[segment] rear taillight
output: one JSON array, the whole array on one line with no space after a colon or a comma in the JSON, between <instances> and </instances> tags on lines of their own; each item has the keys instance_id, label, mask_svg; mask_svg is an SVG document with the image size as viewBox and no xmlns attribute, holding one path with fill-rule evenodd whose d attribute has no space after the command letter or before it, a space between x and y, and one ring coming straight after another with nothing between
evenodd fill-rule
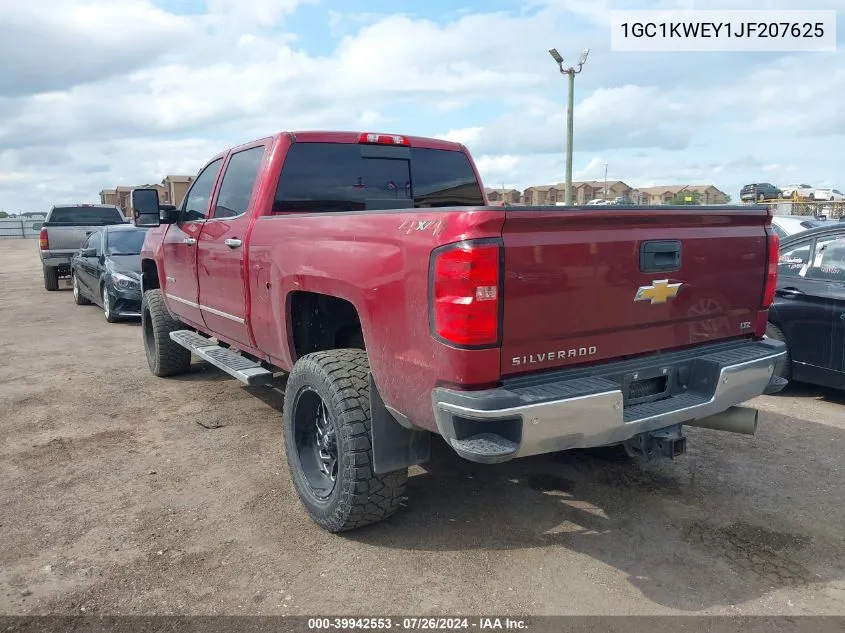
<instances>
[{"instance_id":1,"label":"rear taillight","mask_svg":"<svg viewBox=\"0 0 845 633\"><path fill-rule=\"evenodd\" d=\"M501 281L501 248L499 243L465 241L438 249L432 254L430 279L431 325L434 335L445 342L463 347L483 347L499 345L500 329Z\"/></svg>"},{"instance_id":2,"label":"rear taillight","mask_svg":"<svg viewBox=\"0 0 845 633\"><path fill-rule=\"evenodd\" d=\"M45 227L41 227L39 234L39 244L40 250L49 250L49 243L47 230Z\"/></svg>"},{"instance_id":3,"label":"rear taillight","mask_svg":"<svg viewBox=\"0 0 845 633\"><path fill-rule=\"evenodd\" d=\"M767 229L768 235L768 249L767 266L763 296L762 301L762 309L768 309L773 302L775 295L777 280L779 257L779 235L770 229Z\"/></svg>"}]
</instances>

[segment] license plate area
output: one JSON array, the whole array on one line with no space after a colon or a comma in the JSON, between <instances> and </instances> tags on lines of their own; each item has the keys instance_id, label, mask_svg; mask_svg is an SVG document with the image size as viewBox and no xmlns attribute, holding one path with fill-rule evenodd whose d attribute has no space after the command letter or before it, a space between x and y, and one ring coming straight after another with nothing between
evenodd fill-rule
<instances>
[{"instance_id":1,"label":"license plate area","mask_svg":"<svg viewBox=\"0 0 845 633\"><path fill-rule=\"evenodd\" d=\"M633 372L624 375L622 380L623 406L627 406L660 400L671 397L676 380L676 372L674 367L659 367L641 371Z\"/></svg>"}]
</instances>

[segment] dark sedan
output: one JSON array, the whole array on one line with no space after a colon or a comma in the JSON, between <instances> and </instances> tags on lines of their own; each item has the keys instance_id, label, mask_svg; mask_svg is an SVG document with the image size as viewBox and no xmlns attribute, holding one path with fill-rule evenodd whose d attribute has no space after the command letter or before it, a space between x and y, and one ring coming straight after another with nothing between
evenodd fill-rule
<instances>
[{"instance_id":1,"label":"dark sedan","mask_svg":"<svg viewBox=\"0 0 845 633\"><path fill-rule=\"evenodd\" d=\"M845 226L836 223L801 232L783 239L781 243L778 279L775 302L769 312L768 336L787 342L788 356L777 370L783 378L845 390Z\"/></svg>"},{"instance_id":2,"label":"dark sedan","mask_svg":"<svg viewBox=\"0 0 845 633\"><path fill-rule=\"evenodd\" d=\"M129 225L105 226L91 233L71 260L71 272L74 299L77 305L87 305L93 302L102 307L107 321L114 322L127 317L140 317L141 290L140 279L140 253L147 229Z\"/></svg>"},{"instance_id":3,"label":"dark sedan","mask_svg":"<svg viewBox=\"0 0 845 633\"><path fill-rule=\"evenodd\" d=\"M741 190L739 198L743 201L762 201L768 199L774 199L783 198L783 191L771 183L753 183L745 185Z\"/></svg>"}]
</instances>

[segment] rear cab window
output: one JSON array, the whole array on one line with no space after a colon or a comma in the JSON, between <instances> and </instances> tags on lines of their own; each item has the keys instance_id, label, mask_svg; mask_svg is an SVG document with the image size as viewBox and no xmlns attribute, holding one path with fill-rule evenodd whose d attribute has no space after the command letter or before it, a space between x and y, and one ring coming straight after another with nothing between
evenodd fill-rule
<instances>
[{"instance_id":1,"label":"rear cab window","mask_svg":"<svg viewBox=\"0 0 845 633\"><path fill-rule=\"evenodd\" d=\"M69 206L65 207L56 207L52 209L45 223L51 225L81 225L94 226L124 223L124 218L120 210L116 207L76 206Z\"/></svg>"},{"instance_id":2,"label":"rear cab window","mask_svg":"<svg viewBox=\"0 0 845 633\"><path fill-rule=\"evenodd\" d=\"M482 190L468 158L463 152L450 150L336 143L298 142L289 148L280 176L273 205L273 212L330 212L470 206L485 206Z\"/></svg>"}]
</instances>

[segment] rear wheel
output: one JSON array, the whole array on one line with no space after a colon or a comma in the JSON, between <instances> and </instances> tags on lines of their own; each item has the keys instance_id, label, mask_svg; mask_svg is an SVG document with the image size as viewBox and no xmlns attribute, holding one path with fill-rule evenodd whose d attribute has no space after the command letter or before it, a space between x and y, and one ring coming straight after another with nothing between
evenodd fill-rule
<instances>
[{"instance_id":1,"label":"rear wheel","mask_svg":"<svg viewBox=\"0 0 845 633\"><path fill-rule=\"evenodd\" d=\"M170 332L182 329L180 323L171 316L164 303L163 296L160 289L145 291L142 297L142 332L146 356L151 371L154 375L162 377L186 373L190 369L191 357L190 351L170 339Z\"/></svg>"},{"instance_id":2,"label":"rear wheel","mask_svg":"<svg viewBox=\"0 0 845 633\"><path fill-rule=\"evenodd\" d=\"M785 357L777 362L774 369L773 375L787 380L791 380L791 355L788 346ZM766 330L766 335L771 338L782 342L787 345L785 334L778 327L773 324L769 323Z\"/></svg>"},{"instance_id":3,"label":"rear wheel","mask_svg":"<svg viewBox=\"0 0 845 633\"><path fill-rule=\"evenodd\" d=\"M43 269L44 286L47 291L57 291L59 288L59 283L58 268L53 266L44 266Z\"/></svg>"},{"instance_id":4,"label":"rear wheel","mask_svg":"<svg viewBox=\"0 0 845 633\"><path fill-rule=\"evenodd\" d=\"M78 280L76 274L72 272L72 285L74 301L77 305L90 305L91 301L85 297L83 295L79 286Z\"/></svg>"},{"instance_id":5,"label":"rear wheel","mask_svg":"<svg viewBox=\"0 0 845 633\"><path fill-rule=\"evenodd\" d=\"M352 348L309 354L298 360L287 381L283 411L285 449L292 482L307 513L319 525L332 533L357 528L383 520L397 511L405 490L407 468L380 475L373 473L370 412L369 369L366 352Z\"/></svg>"}]
</instances>

